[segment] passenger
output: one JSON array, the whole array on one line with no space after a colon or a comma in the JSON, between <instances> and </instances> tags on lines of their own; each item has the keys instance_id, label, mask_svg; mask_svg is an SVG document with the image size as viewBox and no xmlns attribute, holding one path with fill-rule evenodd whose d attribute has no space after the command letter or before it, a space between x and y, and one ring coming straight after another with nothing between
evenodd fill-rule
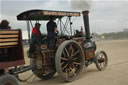
<instances>
[{"instance_id":1,"label":"passenger","mask_svg":"<svg viewBox=\"0 0 128 85\"><path fill-rule=\"evenodd\" d=\"M52 16L51 15L49 22L47 24L47 34L48 48L50 49L54 49L55 47L55 42L56 36L56 32L59 32L57 28L57 26L55 22L54 23L55 18Z\"/></svg>"},{"instance_id":2,"label":"passenger","mask_svg":"<svg viewBox=\"0 0 128 85\"><path fill-rule=\"evenodd\" d=\"M38 44L41 43L41 40L43 36L40 31L40 28L41 24L40 23L36 23L34 29L33 27L32 32L31 43L36 42L38 42Z\"/></svg>"},{"instance_id":3,"label":"passenger","mask_svg":"<svg viewBox=\"0 0 128 85\"><path fill-rule=\"evenodd\" d=\"M32 35L30 43L30 47L29 52L30 56L28 57L35 57L31 55L34 51L35 49L35 45L41 46L41 44L43 36L40 31L40 26L42 25L38 23L36 23L34 28L32 30Z\"/></svg>"},{"instance_id":4,"label":"passenger","mask_svg":"<svg viewBox=\"0 0 128 85\"><path fill-rule=\"evenodd\" d=\"M8 53L10 49L4 48L2 49L0 49L0 56L1 56L0 60L4 61L4 58L6 60L8 56ZM3 29L1 30L6 29L11 29L10 25L9 27L9 22L6 20L2 20L0 24L0 29Z\"/></svg>"},{"instance_id":5,"label":"passenger","mask_svg":"<svg viewBox=\"0 0 128 85\"><path fill-rule=\"evenodd\" d=\"M0 29L11 29L10 25L9 27L9 22L6 20L2 20L0 24Z\"/></svg>"}]
</instances>

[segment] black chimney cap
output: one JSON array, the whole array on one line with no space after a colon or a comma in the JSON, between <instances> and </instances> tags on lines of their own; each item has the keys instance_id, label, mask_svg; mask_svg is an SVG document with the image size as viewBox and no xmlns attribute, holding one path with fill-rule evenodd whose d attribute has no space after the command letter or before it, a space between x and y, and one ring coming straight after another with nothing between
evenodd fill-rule
<instances>
[{"instance_id":1,"label":"black chimney cap","mask_svg":"<svg viewBox=\"0 0 128 85\"><path fill-rule=\"evenodd\" d=\"M88 15L89 11L87 9L86 11L82 11L83 16L84 15Z\"/></svg>"}]
</instances>

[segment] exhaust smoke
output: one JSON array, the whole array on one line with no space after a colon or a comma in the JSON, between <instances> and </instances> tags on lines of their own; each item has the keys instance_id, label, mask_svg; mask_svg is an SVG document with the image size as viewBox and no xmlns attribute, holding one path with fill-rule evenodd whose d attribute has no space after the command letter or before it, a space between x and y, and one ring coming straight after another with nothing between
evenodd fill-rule
<instances>
[{"instance_id":1,"label":"exhaust smoke","mask_svg":"<svg viewBox=\"0 0 128 85\"><path fill-rule=\"evenodd\" d=\"M77 10L89 10L91 6L92 0L70 0L70 5L72 9Z\"/></svg>"}]
</instances>

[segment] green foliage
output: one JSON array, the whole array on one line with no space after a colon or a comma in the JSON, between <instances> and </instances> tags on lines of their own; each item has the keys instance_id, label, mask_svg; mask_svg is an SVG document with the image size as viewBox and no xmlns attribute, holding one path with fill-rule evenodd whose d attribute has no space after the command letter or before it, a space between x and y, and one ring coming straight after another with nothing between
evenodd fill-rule
<instances>
[{"instance_id":1,"label":"green foliage","mask_svg":"<svg viewBox=\"0 0 128 85\"><path fill-rule=\"evenodd\" d=\"M94 40L98 40L97 39L99 40L100 39L100 35L96 33L92 33L91 35Z\"/></svg>"},{"instance_id":2,"label":"green foliage","mask_svg":"<svg viewBox=\"0 0 128 85\"><path fill-rule=\"evenodd\" d=\"M103 35L105 38L106 39L110 39L108 40L115 39L113 40L122 39L128 39L128 32L113 32L111 33L103 33L101 36Z\"/></svg>"},{"instance_id":3,"label":"green foliage","mask_svg":"<svg viewBox=\"0 0 128 85\"><path fill-rule=\"evenodd\" d=\"M124 39L128 39L128 32L113 32L109 33L105 33L101 34L93 33L91 35L95 41L96 40L98 39L98 40L102 39L101 36L104 36L104 40L113 40Z\"/></svg>"}]
</instances>

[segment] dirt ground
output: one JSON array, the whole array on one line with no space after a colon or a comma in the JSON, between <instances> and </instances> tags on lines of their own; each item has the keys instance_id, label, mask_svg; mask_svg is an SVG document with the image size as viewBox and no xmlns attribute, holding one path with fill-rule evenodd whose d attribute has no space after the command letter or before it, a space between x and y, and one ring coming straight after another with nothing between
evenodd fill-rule
<instances>
[{"instance_id":1,"label":"dirt ground","mask_svg":"<svg viewBox=\"0 0 128 85\"><path fill-rule=\"evenodd\" d=\"M43 80L39 79L33 75L29 81L24 83L20 83L20 85L128 85L128 40L113 40L111 41L97 41L97 50L102 50L106 51L106 52L108 56L108 66L106 70L102 71L98 71L93 63L92 65L91 65L82 72L80 77L79 79L72 82L66 83L56 74L52 79L48 80ZM21 78L23 79L28 77L32 74L31 71L30 71L23 74L21 74ZM26 57L26 62L29 63L28 57L27 59ZM26 47L25 50L27 49Z\"/></svg>"}]
</instances>

